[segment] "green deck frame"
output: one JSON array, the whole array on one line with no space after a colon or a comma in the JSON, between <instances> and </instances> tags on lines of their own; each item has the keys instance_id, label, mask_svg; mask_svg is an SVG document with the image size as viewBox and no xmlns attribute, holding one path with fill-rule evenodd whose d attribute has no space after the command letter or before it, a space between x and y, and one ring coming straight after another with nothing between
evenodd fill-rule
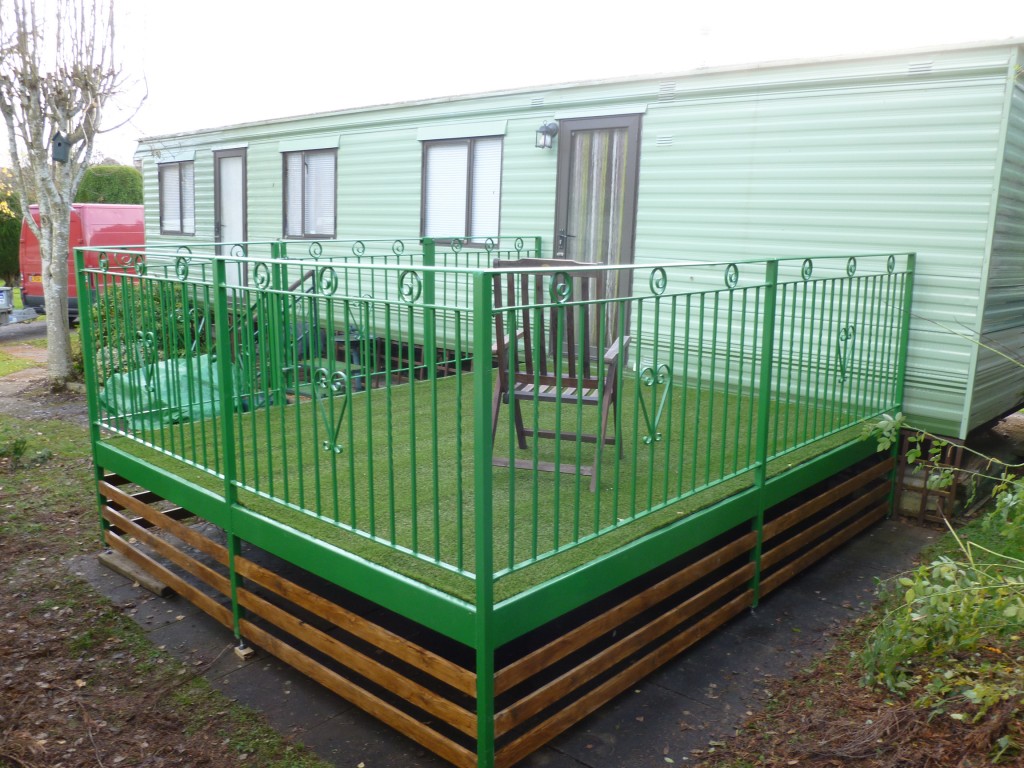
<instances>
[{"instance_id":1,"label":"green deck frame","mask_svg":"<svg viewBox=\"0 0 1024 768\"><path fill-rule=\"evenodd\" d=\"M97 481L108 475L127 481L223 529L226 609L196 596L240 638L254 635L301 668L307 663L252 624L241 602L254 600L236 566L244 541L473 650L473 714L451 710L464 738L474 729L472 749L422 732L412 719L369 699L360 704L458 765L509 765L568 721L563 718L516 737L516 706L496 713L495 652L725 535L751 542L747 564L724 581L744 588L716 611L716 623L760 599L765 513L871 456L874 444L860 439L863 423L900 409L914 262L913 254L632 268L633 295L600 298L620 337L631 336L630 364L620 374L618 444L598 465L599 490L592 494L578 477L492 465L491 456L514 450L507 406L491 446L495 359L492 258L537 253L540 240L519 238L473 253L458 246L444 256L426 239L416 254L393 245L390 256L375 257L365 242L325 244L299 258L282 243L244 245L239 257L183 252L116 253L88 271L79 253L79 292L95 309L82 315L85 360ZM534 440L529 455L589 466L595 447L570 442ZM590 413L534 402L526 421L554 420L582 432ZM551 303L534 310L560 330L573 310L572 297L553 295ZM172 359L185 360L182 387L164 387L159 373ZM117 404L99 394L115 376L131 384ZM215 385L216 398L188 403L191 381ZM100 493L101 526L110 540L112 514ZM581 718L599 695L586 694L572 716ZM844 519L856 519L859 502L850 502ZM560 347L554 337L549 350L557 367ZM510 310L505 323L514 337L515 319Z\"/></svg>"}]
</instances>

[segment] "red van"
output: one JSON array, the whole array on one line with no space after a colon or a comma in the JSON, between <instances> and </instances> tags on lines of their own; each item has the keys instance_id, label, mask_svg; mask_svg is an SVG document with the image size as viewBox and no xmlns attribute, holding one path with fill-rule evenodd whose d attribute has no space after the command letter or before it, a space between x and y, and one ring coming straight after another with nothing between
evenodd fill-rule
<instances>
[{"instance_id":1,"label":"red van","mask_svg":"<svg viewBox=\"0 0 1024 768\"><path fill-rule=\"evenodd\" d=\"M119 246L141 246L144 242L144 207L139 205L77 203L72 206L69 237L69 277L68 300L70 320L76 320L78 315L77 291L74 270L74 248L79 247L101 248ZM20 251L21 293L24 306L45 315L39 243L27 221L23 221L20 239ZM96 267L97 252L88 253L86 266ZM32 205L29 209L31 215L38 224L39 219L38 206Z\"/></svg>"}]
</instances>

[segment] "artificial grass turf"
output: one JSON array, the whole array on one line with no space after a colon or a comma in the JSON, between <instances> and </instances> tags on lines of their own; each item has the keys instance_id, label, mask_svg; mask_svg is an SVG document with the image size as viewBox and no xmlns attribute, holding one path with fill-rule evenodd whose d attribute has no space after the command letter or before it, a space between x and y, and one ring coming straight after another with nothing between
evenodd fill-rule
<instances>
[{"instance_id":1,"label":"artificial grass turf","mask_svg":"<svg viewBox=\"0 0 1024 768\"><path fill-rule=\"evenodd\" d=\"M474 544L475 518L473 479L477 454L490 465L491 445L474 451L473 374L463 373L439 379L372 389L347 396L275 404L233 415L240 503L258 513L462 599L473 601ZM638 385L634 373L626 372L622 390L620 421L621 458L612 446L604 447L598 493L589 493L589 478L580 475L493 467L491 514L496 572L506 571L495 584L495 600L504 599L581 565L647 533L752 486L757 402L746 393L668 385L655 390ZM769 451L778 455L767 467L771 476L857 438L860 430L828 402L773 403L768 421ZM140 437L184 458L212 466L225 425L223 419L165 425ZM501 406L494 454L591 465L596 446L572 441L534 440L526 451L516 449L510 435L511 408ZM167 472L220 493L223 482L214 475L130 440L115 438L120 446ZM596 432L598 409L564 404L561 428ZM556 417L554 404L524 404L524 420L551 427ZM662 403L660 420L651 425ZM810 435L830 433L814 441Z\"/></svg>"}]
</instances>

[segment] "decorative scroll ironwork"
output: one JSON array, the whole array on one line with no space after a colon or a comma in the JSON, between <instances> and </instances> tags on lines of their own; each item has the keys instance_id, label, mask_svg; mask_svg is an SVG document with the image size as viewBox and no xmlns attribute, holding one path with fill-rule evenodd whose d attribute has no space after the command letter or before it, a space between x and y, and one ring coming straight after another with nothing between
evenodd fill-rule
<instances>
[{"instance_id":1,"label":"decorative scroll ironwork","mask_svg":"<svg viewBox=\"0 0 1024 768\"><path fill-rule=\"evenodd\" d=\"M893 274L895 270L896 262L895 254L890 254L887 259L886 266L886 270L889 275Z\"/></svg>"},{"instance_id":2,"label":"decorative scroll ironwork","mask_svg":"<svg viewBox=\"0 0 1024 768\"><path fill-rule=\"evenodd\" d=\"M261 291L265 291L269 288L271 281L270 271L268 265L264 262L260 262L255 265L253 273L253 282L257 289Z\"/></svg>"},{"instance_id":3,"label":"decorative scroll ironwork","mask_svg":"<svg viewBox=\"0 0 1024 768\"><path fill-rule=\"evenodd\" d=\"M725 284L730 290L735 288L737 286L739 279L739 271L738 267L735 263L731 263L725 268L724 278Z\"/></svg>"},{"instance_id":4,"label":"decorative scroll ironwork","mask_svg":"<svg viewBox=\"0 0 1024 768\"><path fill-rule=\"evenodd\" d=\"M572 283L568 274L563 271L558 271L552 277L549 291L552 301L557 304L564 304L570 300L572 296Z\"/></svg>"},{"instance_id":5,"label":"decorative scroll ironwork","mask_svg":"<svg viewBox=\"0 0 1024 768\"><path fill-rule=\"evenodd\" d=\"M319 270L317 279L321 294L327 296L331 296L338 290L339 280L336 271L332 266L325 266Z\"/></svg>"},{"instance_id":6,"label":"decorative scroll ironwork","mask_svg":"<svg viewBox=\"0 0 1024 768\"><path fill-rule=\"evenodd\" d=\"M323 255L323 245L318 241L312 241L308 247L308 255L314 260L316 260Z\"/></svg>"},{"instance_id":7,"label":"decorative scroll ironwork","mask_svg":"<svg viewBox=\"0 0 1024 768\"><path fill-rule=\"evenodd\" d=\"M391 250L394 255L399 256L403 254L405 250L404 242L400 239L396 239L392 244Z\"/></svg>"},{"instance_id":8,"label":"decorative scroll ironwork","mask_svg":"<svg viewBox=\"0 0 1024 768\"><path fill-rule=\"evenodd\" d=\"M247 257L247 246L243 244L237 243L231 246L230 252L230 256L234 258L243 258Z\"/></svg>"},{"instance_id":9,"label":"decorative scroll ironwork","mask_svg":"<svg viewBox=\"0 0 1024 768\"><path fill-rule=\"evenodd\" d=\"M451 250L455 253L459 253L462 249L464 244L462 238L454 238L451 243Z\"/></svg>"},{"instance_id":10,"label":"decorative scroll ironwork","mask_svg":"<svg viewBox=\"0 0 1024 768\"><path fill-rule=\"evenodd\" d=\"M147 265L144 256L141 254L135 254L131 259L132 268L137 275L142 276L146 274L147 270Z\"/></svg>"},{"instance_id":11,"label":"decorative scroll ironwork","mask_svg":"<svg viewBox=\"0 0 1024 768\"><path fill-rule=\"evenodd\" d=\"M489 237L485 240L484 247L486 253L490 254L494 249L496 245L494 239Z\"/></svg>"},{"instance_id":12,"label":"decorative scroll ironwork","mask_svg":"<svg viewBox=\"0 0 1024 768\"><path fill-rule=\"evenodd\" d=\"M667 274L664 268L659 266L653 269L650 274L649 283L652 294L659 296L663 295L666 289L668 283Z\"/></svg>"},{"instance_id":13,"label":"decorative scroll ironwork","mask_svg":"<svg viewBox=\"0 0 1024 768\"><path fill-rule=\"evenodd\" d=\"M403 270L399 276L399 294L404 301L411 304L418 300L422 292L422 281L418 274L412 270Z\"/></svg>"},{"instance_id":14,"label":"decorative scroll ironwork","mask_svg":"<svg viewBox=\"0 0 1024 768\"><path fill-rule=\"evenodd\" d=\"M805 259L802 264L801 269L801 276L804 281L808 281L811 277L813 273L813 263L811 259Z\"/></svg>"},{"instance_id":15,"label":"decorative scroll ironwork","mask_svg":"<svg viewBox=\"0 0 1024 768\"><path fill-rule=\"evenodd\" d=\"M314 386L318 391L313 399L317 410L320 414L328 437L323 440L322 447L324 451L340 454L344 449L339 439L348 401L347 397L341 398L335 425L331 423L327 407L324 402L329 397L347 392L347 378L344 372L340 371L329 372L326 368L319 368L314 371L312 378Z\"/></svg>"},{"instance_id":16,"label":"decorative scroll ironwork","mask_svg":"<svg viewBox=\"0 0 1024 768\"><path fill-rule=\"evenodd\" d=\"M641 437L646 446L662 440L662 434L658 429L669 395L672 377L672 372L668 365L663 363L656 368L649 365L639 371L638 376L641 384L652 389L651 400L653 405L657 395L657 386L664 386L660 399L652 421L645 397L641 394L639 401L643 417L648 429L648 434Z\"/></svg>"},{"instance_id":17,"label":"decorative scroll ironwork","mask_svg":"<svg viewBox=\"0 0 1024 768\"><path fill-rule=\"evenodd\" d=\"M847 262L846 267L846 271L849 277L853 277L855 275L857 267L857 262L855 257L850 257Z\"/></svg>"},{"instance_id":18,"label":"decorative scroll ironwork","mask_svg":"<svg viewBox=\"0 0 1024 768\"><path fill-rule=\"evenodd\" d=\"M524 241L522 237L517 237L514 242L514 247L517 253L521 253L524 248Z\"/></svg>"},{"instance_id":19,"label":"decorative scroll ironwork","mask_svg":"<svg viewBox=\"0 0 1024 768\"><path fill-rule=\"evenodd\" d=\"M848 363L852 350L855 334L855 329L853 325L848 325L841 328L838 334L837 349L837 356L839 375L838 380L841 385L847 381Z\"/></svg>"},{"instance_id":20,"label":"decorative scroll ironwork","mask_svg":"<svg viewBox=\"0 0 1024 768\"><path fill-rule=\"evenodd\" d=\"M98 266L101 271L106 272L109 270L109 259L106 252L100 252L98 256L97 262Z\"/></svg>"},{"instance_id":21,"label":"decorative scroll ironwork","mask_svg":"<svg viewBox=\"0 0 1024 768\"><path fill-rule=\"evenodd\" d=\"M183 282L187 280L189 273L189 265L192 258L185 256L178 256L175 260L175 274L178 279Z\"/></svg>"},{"instance_id":22,"label":"decorative scroll ironwork","mask_svg":"<svg viewBox=\"0 0 1024 768\"><path fill-rule=\"evenodd\" d=\"M353 243L351 249L354 256L360 257L365 254L366 247L364 241L358 240Z\"/></svg>"}]
</instances>

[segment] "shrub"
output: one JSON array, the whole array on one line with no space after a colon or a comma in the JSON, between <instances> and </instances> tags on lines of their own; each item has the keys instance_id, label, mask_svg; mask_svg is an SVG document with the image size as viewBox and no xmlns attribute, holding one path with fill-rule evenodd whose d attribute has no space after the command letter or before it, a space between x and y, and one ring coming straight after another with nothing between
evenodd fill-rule
<instances>
[{"instance_id":1,"label":"shrub","mask_svg":"<svg viewBox=\"0 0 1024 768\"><path fill-rule=\"evenodd\" d=\"M96 165L87 169L75 198L75 203L143 204L143 186L141 173L135 167L118 165Z\"/></svg>"},{"instance_id":2,"label":"shrub","mask_svg":"<svg viewBox=\"0 0 1024 768\"><path fill-rule=\"evenodd\" d=\"M91 310L94 330L98 383L102 384L109 376L161 360L205 353L212 344L211 313L208 308L187 301L183 286L173 283L141 281L125 278L102 287Z\"/></svg>"},{"instance_id":3,"label":"shrub","mask_svg":"<svg viewBox=\"0 0 1024 768\"><path fill-rule=\"evenodd\" d=\"M960 719L979 720L996 704L1024 696L1024 682L1019 671L1024 651L1024 559L961 540L952 533L959 546L959 557L941 556L892 582L885 591L885 603L889 608L871 635L861 656L867 685L881 684L898 693L917 692L917 705ZM1024 520L1016 486L999 492L996 509L980 526L1012 526L1017 537Z\"/></svg>"}]
</instances>

